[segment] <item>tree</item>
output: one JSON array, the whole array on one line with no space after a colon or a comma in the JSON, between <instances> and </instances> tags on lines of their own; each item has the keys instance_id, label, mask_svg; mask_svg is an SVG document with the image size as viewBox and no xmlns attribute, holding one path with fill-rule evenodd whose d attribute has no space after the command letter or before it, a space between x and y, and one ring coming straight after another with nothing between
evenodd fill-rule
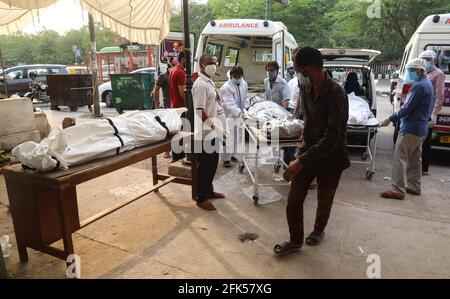
<instances>
[{"instance_id":1,"label":"tree","mask_svg":"<svg viewBox=\"0 0 450 299\"><path fill-rule=\"evenodd\" d=\"M60 35L56 32L51 30L44 30L34 35L24 34L19 32L13 35L0 36L0 46L2 49L3 58L6 66L12 66L20 64L37 64L44 63L67 64L73 64L75 61L73 50L73 45L77 45L81 50L83 57L83 53L89 53L90 49L89 34L87 26L79 29L68 31L65 35ZM96 37L98 50L106 46L120 45L122 42L122 38L110 30L101 28L96 25Z\"/></svg>"}]
</instances>

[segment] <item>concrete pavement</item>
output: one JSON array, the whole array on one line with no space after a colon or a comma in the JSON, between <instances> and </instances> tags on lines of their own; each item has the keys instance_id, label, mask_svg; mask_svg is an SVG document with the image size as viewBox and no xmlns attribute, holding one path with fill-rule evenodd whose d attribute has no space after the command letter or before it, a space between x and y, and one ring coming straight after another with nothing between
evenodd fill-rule
<instances>
[{"instance_id":1,"label":"concrete pavement","mask_svg":"<svg viewBox=\"0 0 450 299\"><path fill-rule=\"evenodd\" d=\"M215 180L216 190L226 193L227 199L215 201L218 211L208 212L198 209L190 198L188 186L170 185L160 189L160 193L148 195L123 209L74 234L75 250L81 259L81 277L86 278L367 278L367 258L373 254L379 255L381 263L381 277L386 278L450 278L450 182L444 182L450 178L450 152L434 152L430 176L423 179L423 196L408 196L405 201L391 201L380 198L378 194L390 185L386 178L391 177L392 143L393 127L380 129L376 173L372 181L365 180L365 166L355 165L345 171L338 191L324 242L317 248L305 247L300 253L280 259L273 256L272 249L276 243L287 240L288 232L285 216L287 186L274 188L282 195L283 200L256 208L242 190L250 184L249 176L239 174L236 165L231 170L220 167ZM145 161L78 186L80 218L84 219L150 186L151 176L149 161ZM65 278L65 262L31 250L28 264L19 263L11 217L6 208L7 197L4 182L0 178L0 234L10 234L13 246L11 254L6 260L9 276L19 278ZM312 229L316 207L316 191L312 189L305 204L305 228L307 233ZM383 119L391 110L388 98L378 97L379 118ZM259 238L253 242L242 243L238 236L245 232L258 234ZM275 180L269 164L263 178L269 181ZM61 112L52 112L49 118L60 124ZM161 167L167 166L167 160L160 158Z\"/></svg>"}]
</instances>

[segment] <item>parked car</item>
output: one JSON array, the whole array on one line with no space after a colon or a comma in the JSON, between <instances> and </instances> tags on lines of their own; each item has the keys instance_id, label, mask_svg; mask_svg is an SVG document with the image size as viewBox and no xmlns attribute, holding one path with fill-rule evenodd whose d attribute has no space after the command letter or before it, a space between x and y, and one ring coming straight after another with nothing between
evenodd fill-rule
<instances>
[{"instance_id":1,"label":"parked car","mask_svg":"<svg viewBox=\"0 0 450 299\"><path fill-rule=\"evenodd\" d=\"M112 90L111 81L109 81L99 85L98 90L98 95L99 95L102 102L105 102L106 106L111 108L115 106L115 104L112 95ZM156 68L154 67L150 67L146 68L143 68L132 71L131 74L138 73L156 73Z\"/></svg>"},{"instance_id":2,"label":"parked car","mask_svg":"<svg viewBox=\"0 0 450 299\"><path fill-rule=\"evenodd\" d=\"M67 66L66 69L67 70L69 74L89 74L89 72L86 66Z\"/></svg>"},{"instance_id":3,"label":"parked car","mask_svg":"<svg viewBox=\"0 0 450 299\"><path fill-rule=\"evenodd\" d=\"M46 75L51 74L67 74L66 65L48 64L37 64L35 65L26 65L13 67L5 69L4 73L0 74L0 89L3 94L5 81L7 82L8 96L15 94L19 94L20 96L24 96L30 89L30 85L33 81L29 75L32 72L36 74L37 76L36 80L46 85Z\"/></svg>"}]
</instances>

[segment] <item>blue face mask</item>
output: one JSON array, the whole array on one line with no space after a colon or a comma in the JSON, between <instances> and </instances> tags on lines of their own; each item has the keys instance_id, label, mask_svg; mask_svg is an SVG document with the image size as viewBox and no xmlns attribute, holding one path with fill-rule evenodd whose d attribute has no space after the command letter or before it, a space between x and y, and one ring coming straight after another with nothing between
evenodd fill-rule
<instances>
[{"instance_id":1,"label":"blue face mask","mask_svg":"<svg viewBox=\"0 0 450 299\"><path fill-rule=\"evenodd\" d=\"M231 80L234 84L239 86L241 83L241 79L238 79L232 78L232 80Z\"/></svg>"},{"instance_id":2,"label":"blue face mask","mask_svg":"<svg viewBox=\"0 0 450 299\"><path fill-rule=\"evenodd\" d=\"M432 68L433 64L431 61L426 61L425 67L426 65L426 70L428 71Z\"/></svg>"},{"instance_id":3,"label":"blue face mask","mask_svg":"<svg viewBox=\"0 0 450 299\"><path fill-rule=\"evenodd\" d=\"M418 81L419 77L419 75L417 71L407 70L406 73L405 80L411 83Z\"/></svg>"}]
</instances>

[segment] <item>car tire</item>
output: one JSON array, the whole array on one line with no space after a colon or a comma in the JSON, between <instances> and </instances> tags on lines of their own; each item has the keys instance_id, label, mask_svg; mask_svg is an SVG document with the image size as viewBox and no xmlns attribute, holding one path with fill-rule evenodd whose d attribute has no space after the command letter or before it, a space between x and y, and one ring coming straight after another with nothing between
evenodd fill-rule
<instances>
[{"instance_id":1,"label":"car tire","mask_svg":"<svg viewBox=\"0 0 450 299\"><path fill-rule=\"evenodd\" d=\"M113 108L115 105L113 98L112 93L111 91L107 91L106 93L105 91L103 98L105 103L108 108Z\"/></svg>"}]
</instances>

